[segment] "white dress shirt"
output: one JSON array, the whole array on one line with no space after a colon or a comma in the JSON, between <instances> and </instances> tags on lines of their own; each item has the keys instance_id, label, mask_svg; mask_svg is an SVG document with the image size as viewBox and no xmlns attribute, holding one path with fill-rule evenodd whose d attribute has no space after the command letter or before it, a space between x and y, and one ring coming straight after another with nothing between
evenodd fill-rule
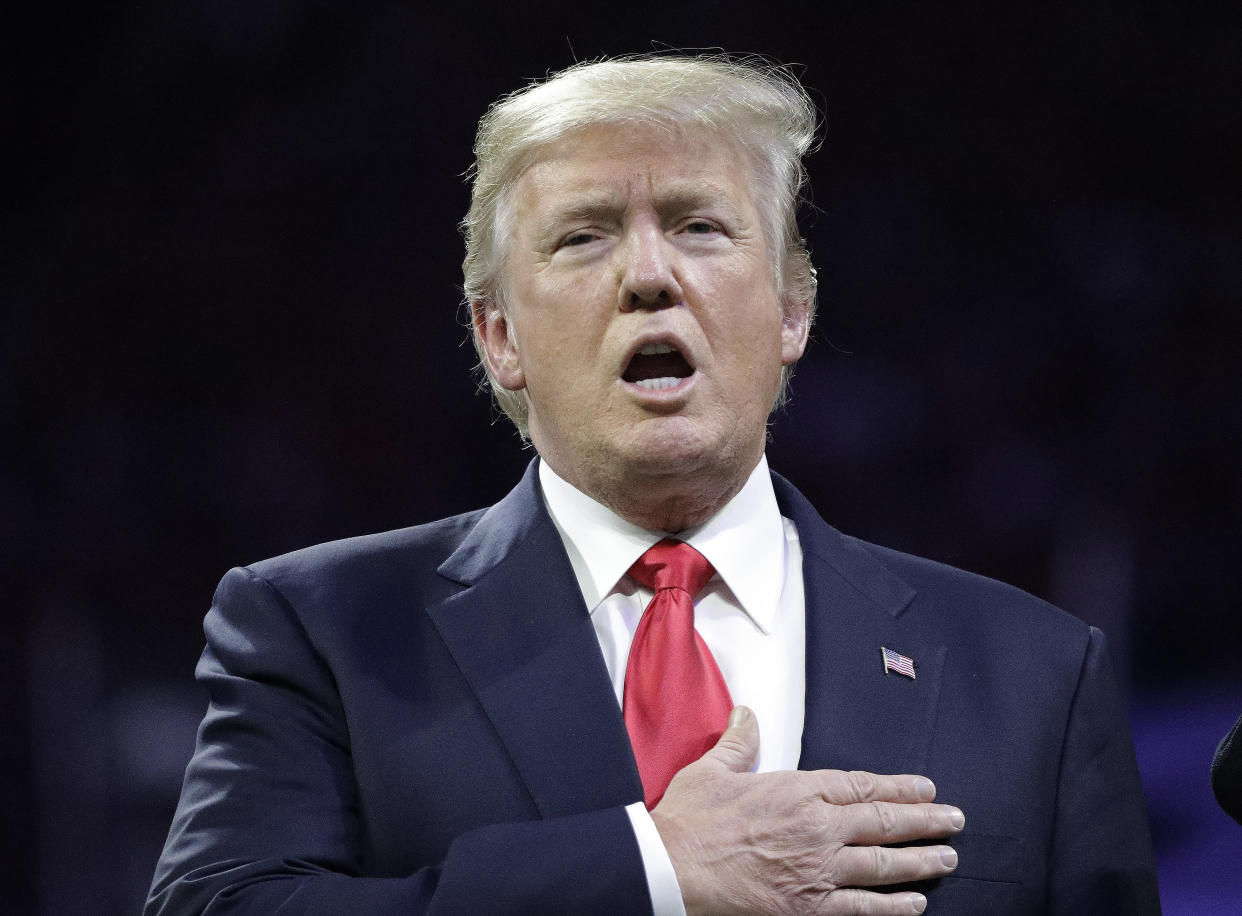
<instances>
[{"instance_id":1,"label":"white dress shirt","mask_svg":"<svg viewBox=\"0 0 1242 916\"><path fill-rule=\"evenodd\" d=\"M795 769L799 759L805 700L805 607L800 540L792 522L780 515L764 456L737 495L706 523L675 535L701 552L717 571L695 600L695 627L715 658L735 705L747 705L756 713L761 737L756 772ZM625 573L649 547L668 535L636 527L559 477L544 461L539 463L539 474L546 505L565 546L591 618L618 701L622 700L627 659L632 638L652 593ZM642 854L656 916L685 916L674 870L648 812L639 801L627 808Z\"/></svg>"}]
</instances>

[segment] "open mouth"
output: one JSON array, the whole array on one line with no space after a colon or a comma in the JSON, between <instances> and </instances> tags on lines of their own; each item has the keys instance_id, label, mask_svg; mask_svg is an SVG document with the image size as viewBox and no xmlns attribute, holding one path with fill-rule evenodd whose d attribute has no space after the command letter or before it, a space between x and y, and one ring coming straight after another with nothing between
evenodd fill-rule
<instances>
[{"instance_id":1,"label":"open mouth","mask_svg":"<svg viewBox=\"0 0 1242 916\"><path fill-rule=\"evenodd\" d=\"M649 390L658 390L676 387L682 380L692 375L695 371L679 350L667 343L652 343L644 346L633 356L622 375L623 380Z\"/></svg>"}]
</instances>

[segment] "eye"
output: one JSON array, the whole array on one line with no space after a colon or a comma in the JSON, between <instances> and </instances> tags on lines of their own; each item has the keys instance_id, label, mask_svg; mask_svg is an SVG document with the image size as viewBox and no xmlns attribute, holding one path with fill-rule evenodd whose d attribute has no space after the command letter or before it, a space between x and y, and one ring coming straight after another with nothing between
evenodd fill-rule
<instances>
[{"instance_id":1,"label":"eye","mask_svg":"<svg viewBox=\"0 0 1242 916\"><path fill-rule=\"evenodd\" d=\"M689 234L702 235L714 233L721 231L720 227L716 224L707 220L698 219L688 222L683 226L682 231Z\"/></svg>"},{"instance_id":2,"label":"eye","mask_svg":"<svg viewBox=\"0 0 1242 916\"><path fill-rule=\"evenodd\" d=\"M594 233L583 231L570 234L561 241L561 247L578 247L594 241L597 237Z\"/></svg>"}]
</instances>

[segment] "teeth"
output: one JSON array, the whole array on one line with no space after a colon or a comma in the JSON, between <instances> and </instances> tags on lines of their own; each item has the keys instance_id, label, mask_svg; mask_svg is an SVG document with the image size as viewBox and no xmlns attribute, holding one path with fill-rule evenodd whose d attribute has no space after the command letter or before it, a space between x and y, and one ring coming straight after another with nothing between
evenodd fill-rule
<instances>
[{"instance_id":1,"label":"teeth","mask_svg":"<svg viewBox=\"0 0 1242 916\"><path fill-rule=\"evenodd\" d=\"M640 355L660 355L675 352L675 348L665 343L653 343L644 346L638 351Z\"/></svg>"},{"instance_id":2,"label":"teeth","mask_svg":"<svg viewBox=\"0 0 1242 916\"><path fill-rule=\"evenodd\" d=\"M683 380L676 377L661 377L639 380L634 384L649 390L660 390L674 387Z\"/></svg>"}]
</instances>

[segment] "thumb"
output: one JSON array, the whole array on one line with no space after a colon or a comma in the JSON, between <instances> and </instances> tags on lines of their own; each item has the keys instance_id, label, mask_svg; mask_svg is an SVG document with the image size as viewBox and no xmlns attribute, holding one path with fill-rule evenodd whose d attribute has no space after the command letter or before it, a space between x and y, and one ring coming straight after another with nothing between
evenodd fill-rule
<instances>
[{"instance_id":1,"label":"thumb","mask_svg":"<svg viewBox=\"0 0 1242 916\"><path fill-rule=\"evenodd\" d=\"M754 767L759 748L759 732L757 718L747 706L736 706L731 712L726 729L714 747L705 754L703 759L710 759L737 773L750 772Z\"/></svg>"}]
</instances>

